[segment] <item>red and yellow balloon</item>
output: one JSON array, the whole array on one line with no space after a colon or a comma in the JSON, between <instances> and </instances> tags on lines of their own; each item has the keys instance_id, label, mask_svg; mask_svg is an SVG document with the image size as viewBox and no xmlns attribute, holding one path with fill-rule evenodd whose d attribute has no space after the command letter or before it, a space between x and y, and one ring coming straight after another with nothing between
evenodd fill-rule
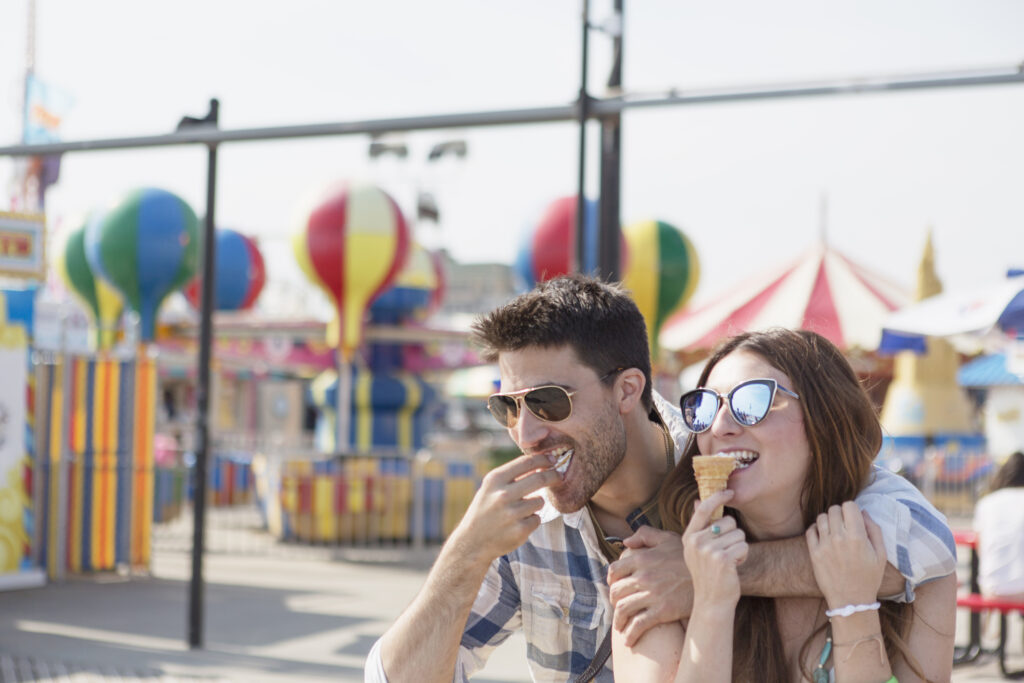
<instances>
[{"instance_id":1,"label":"red and yellow balloon","mask_svg":"<svg viewBox=\"0 0 1024 683\"><path fill-rule=\"evenodd\" d=\"M387 193L373 185L358 183L347 183L331 190L305 215L293 239L293 245L297 261L307 277L325 292L336 308L338 324L329 328L328 342L340 350L349 359L362 342L364 316L370 303L391 285L404 264L409 248L409 231L405 219L396 203Z\"/></svg>"}]
</instances>

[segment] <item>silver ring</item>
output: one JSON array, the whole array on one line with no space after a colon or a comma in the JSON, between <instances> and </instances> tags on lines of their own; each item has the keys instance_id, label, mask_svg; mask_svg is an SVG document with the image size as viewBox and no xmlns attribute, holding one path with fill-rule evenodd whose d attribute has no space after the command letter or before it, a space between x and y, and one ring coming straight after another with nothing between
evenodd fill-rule
<instances>
[{"instance_id":1,"label":"silver ring","mask_svg":"<svg viewBox=\"0 0 1024 683\"><path fill-rule=\"evenodd\" d=\"M721 531L720 527L716 524L715 524L710 527L710 528L712 535L716 535L715 536L719 535Z\"/></svg>"}]
</instances>

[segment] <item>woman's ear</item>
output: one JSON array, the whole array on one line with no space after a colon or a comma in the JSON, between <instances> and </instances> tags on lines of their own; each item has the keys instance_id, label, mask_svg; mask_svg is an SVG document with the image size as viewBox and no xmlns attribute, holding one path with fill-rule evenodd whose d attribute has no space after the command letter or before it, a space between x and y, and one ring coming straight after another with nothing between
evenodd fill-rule
<instances>
[{"instance_id":1,"label":"woman's ear","mask_svg":"<svg viewBox=\"0 0 1024 683\"><path fill-rule=\"evenodd\" d=\"M620 373L615 385L616 395L619 406L619 412L624 415L630 413L639 406L643 409L641 399L646 383L646 379L642 371L636 368L627 368Z\"/></svg>"}]
</instances>

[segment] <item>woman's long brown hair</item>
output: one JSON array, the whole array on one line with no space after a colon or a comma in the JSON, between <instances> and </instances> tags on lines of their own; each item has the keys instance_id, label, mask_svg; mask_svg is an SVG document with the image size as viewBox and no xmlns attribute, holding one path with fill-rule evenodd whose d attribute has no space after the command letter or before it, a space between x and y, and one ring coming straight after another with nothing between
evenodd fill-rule
<instances>
[{"instance_id":1,"label":"woman's long brown hair","mask_svg":"<svg viewBox=\"0 0 1024 683\"><path fill-rule=\"evenodd\" d=\"M881 427L874 406L845 357L829 340L813 332L801 330L775 329L738 335L720 344L706 363L697 385L704 386L713 367L730 353L740 350L754 353L790 378L793 391L797 392L811 455L810 466L799 497L805 527L809 527L828 508L853 499L866 484L882 440ZM776 619L774 599L743 596L738 603L734 627L733 681L792 681ZM681 459L664 483L660 496L661 517L667 528L681 531L691 518L698 491L691 458L699 453L695 436L691 434ZM912 605L886 602L880 612L882 633L890 663L902 657L922 679L923 673L906 646L905 637L912 619ZM804 668L811 642L824 626L809 635L800 652L802 674L811 681L811 673Z\"/></svg>"}]
</instances>

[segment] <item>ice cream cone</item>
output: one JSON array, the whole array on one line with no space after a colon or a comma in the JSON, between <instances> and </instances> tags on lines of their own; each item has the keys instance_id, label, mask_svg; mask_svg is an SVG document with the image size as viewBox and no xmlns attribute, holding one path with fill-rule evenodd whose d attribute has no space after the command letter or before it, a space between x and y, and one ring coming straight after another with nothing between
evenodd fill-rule
<instances>
[{"instance_id":1,"label":"ice cream cone","mask_svg":"<svg viewBox=\"0 0 1024 683\"><path fill-rule=\"evenodd\" d=\"M707 455L703 456L694 456L692 459L695 476L699 487L699 496L701 500L706 500L715 493L724 490L727 486L729 476L734 469L736 464L734 457L727 455ZM719 506L712 512L711 520L721 519L724 512L724 506Z\"/></svg>"}]
</instances>

